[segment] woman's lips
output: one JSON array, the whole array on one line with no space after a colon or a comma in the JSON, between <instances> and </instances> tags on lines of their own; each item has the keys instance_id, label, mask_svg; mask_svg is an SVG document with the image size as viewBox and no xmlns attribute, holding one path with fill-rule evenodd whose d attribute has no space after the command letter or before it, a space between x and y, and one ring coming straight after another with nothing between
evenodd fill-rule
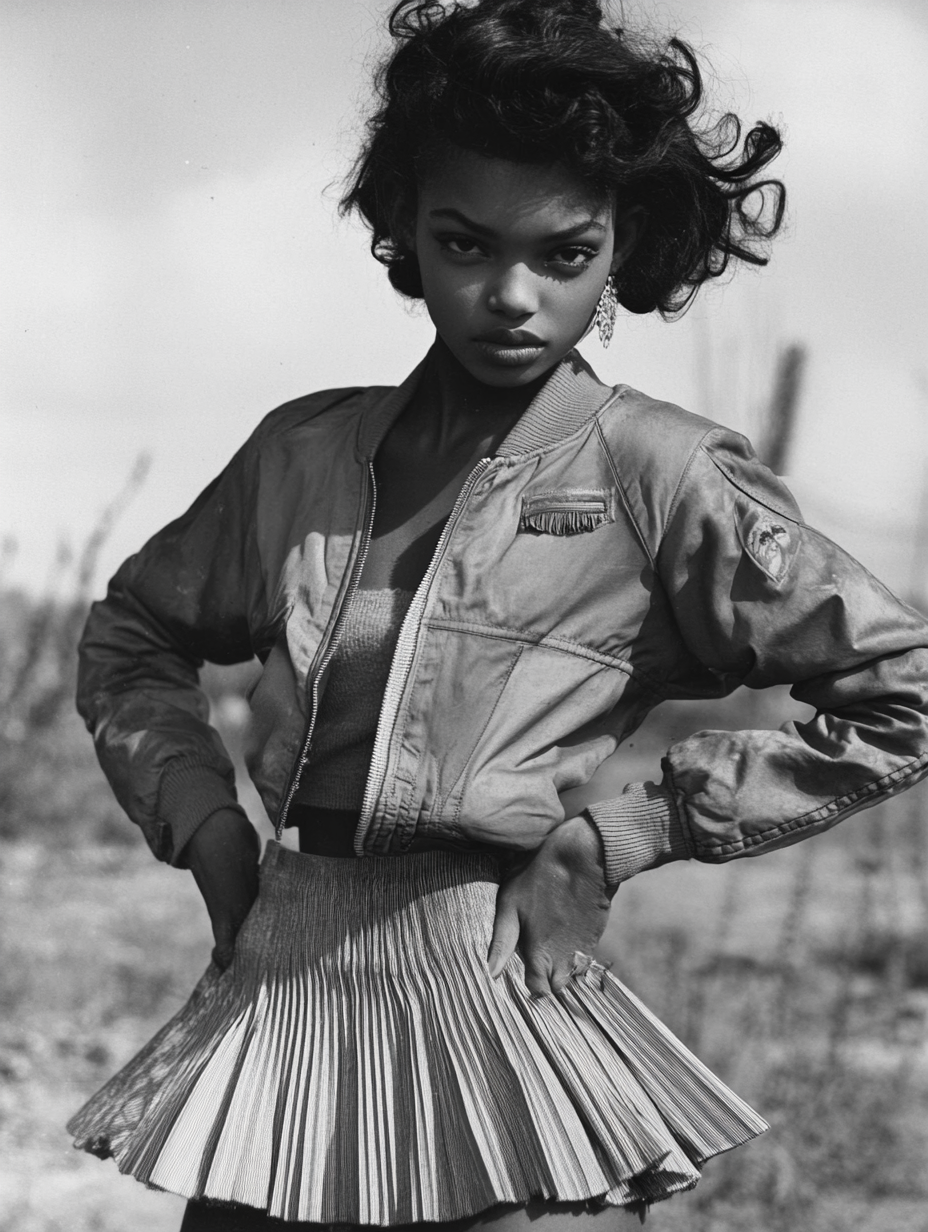
<instances>
[{"instance_id":1,"label":"woman's lips","mask_svg":"<svg viewBox=\"0 0 928 1232\"><path fill-rule=\"evenodd\" d=\"M476 346L487 360L494 364L502 366L522 366L534 362L544 351L545 343L535 335L525 331L508 331L500 329L488 331L476 337L474 341Z\"/></svg>"}]
</instances>

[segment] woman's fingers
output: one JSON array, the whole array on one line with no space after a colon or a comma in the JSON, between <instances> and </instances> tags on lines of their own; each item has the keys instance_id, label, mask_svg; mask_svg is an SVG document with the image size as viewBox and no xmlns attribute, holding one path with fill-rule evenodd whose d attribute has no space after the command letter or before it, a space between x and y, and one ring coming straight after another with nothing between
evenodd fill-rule
<instances>
[{"instance_id":1,"label":"woman's fingers","mask_svg":"<svg viewBox=\"0 0 928 1232\"><path fill-rule=\"evenodd\" d=\"M222 941L217 939L212 951L211 956L213 962L220 970L225 971L231 964L234 954L234 938L224 937Z\"/></svg>"},{"instance_id":2,"label":"woman's fingers","mask_svg":"<svg viewBox=\"0 0 928 1232\"><path fill-rule=\"evenodd\" d=\"M525 964L525 981L529 991L536 995L558 993L564 989L575 973L586 968L577 960L587 957L571 947L568 938L551 938L545 943L533 944L524 925L519 947Z\"/></svg>"},{"instance_id":3,"label":"woman's fingers","mask_svg":"<svg viewBox=\"0 0 928 1232\"><path fill-rule=\"evenodd\" d=\"M518 912L505 886L499 890L493 932L488 954L488 964L491 977L495 979L501 974L506 964L515 952L520 936L520 925Z\"/></svg>"},{"instance_id":4,"label":"woman's fingers","mask_svg":"<svg viewBox=\"0 0 928 1232\"><path fill-rule=\"evenodd\" d=\"M573 972L571 964L562 960L557 967L552 973L549 982L549 988L552 993L558 993L565 988L572 976Z\"/></svg>"},{"instance_id":5,"label":"woman's fingers","mask_svg":"<svg viewBox=\"0 0 928 1232\"><path fill-rule=\"evenodd\" d=\"M553 986L551 975L542 959L538 958L532 961L526 961L525 970L525 984L531 994L535 996L541 996L548 995L556 990Z\"/></svg>"},{"instance_id":6,"label":"woman's fingers","mask_svg":"<svg viewBox=\"0 0 928 1232\"><path fill-rule=\"evenodd\" d=\"M603 931L608 918L609 906L601 864L601 845L593 828L580 816L560 826L500 888L492 941L488 956L489 970L496 979L517 948L525 964L525 986L535 995L558 993L566 986L574 972L577 954L591 953Z\"/></svg>"},{"instance_id":7,"label":"woman's fingers","mask_svg":"<svg viewBox=\"0 0 928 1232\"><path fill-rule=\"evenodd\" d=\"M185 861L193 874L208 910L214 937L213 961L223 970L231 963L237 933L257 897L259 841L253 827L237 809L226 809L213 814L199 827L184 850Z\"/></svg>"},{"instance_id":8,"label":"woman's fingers","mask_svg":"<svg viewBox=\"0 0 928 1232\"><path fill-rule=\"evenodd\" d=\"M527 945L523 943L521 947L525 964L525 982L528 989L533 995L542 996L558 993L567 985L572 973L572 966L566 955L552 951L552 947Z\"/></svg>"},{"instance_id":9,"label":"woman's fingers","mask_svg":"<svg viewBox=\"0 0 928 1232\"><path fill-rule=\"evenodd\" d=\"M212 960L224 971L232 962L237 938L248 912L243 909L243 904L239 903L231 909L225 907L220 909L220 913L210 919L215 943L212 953Z\"/></svg>"},{"instance_id":10,"label":"woman's fingers","mask_svg":"<svg viewBox=\"0 0 928 1232\"><path fill-rule=\"evenodd\" d=\"M566 944L562 946L533 942L530 931L520 917L516 904L517 894L505 892L505 888L500 893L492 938L488 954L489 971L492 978L497 979L517 948L524 961L526 986L533 995L545 995L562 991L572 975L575 951Z\"/></svg>"}]
</instances>

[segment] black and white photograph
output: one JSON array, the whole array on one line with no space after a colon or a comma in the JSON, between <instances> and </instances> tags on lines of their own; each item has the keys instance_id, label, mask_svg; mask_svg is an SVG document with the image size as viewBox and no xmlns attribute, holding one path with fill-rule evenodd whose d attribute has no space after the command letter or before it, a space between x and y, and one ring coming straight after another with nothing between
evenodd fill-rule
<instances>
[{"instance_id":1,"label":"black and white photograph","mask_svg":"<svg viewBox=\"0 0 928 1232\"><path fill-rule=\"evenodd\" d=\"M911 0L0 0L0 217L0 1232L678 1232L928 1232L928 228L928 6Z\"/></svg>"}]
</instances>

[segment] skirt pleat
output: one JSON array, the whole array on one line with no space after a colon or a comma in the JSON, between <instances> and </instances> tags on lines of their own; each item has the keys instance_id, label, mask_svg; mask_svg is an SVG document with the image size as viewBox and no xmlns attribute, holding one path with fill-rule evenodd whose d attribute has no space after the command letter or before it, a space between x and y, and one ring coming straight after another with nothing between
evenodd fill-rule
<instances>
[{"instance_id":1,"label":"skirt pleat","mask_svg":"<svg viewBox=\"0 0 928 1232\"><path fill-rule=\"evenodd\" d=\"M655 1201L695 1185L702 1162L763 1132L765 1123L693 1056L616 978L592 961L557 996L533 997L525 987L522 963L514 956L497 982L489 978L486 960L499 881L498 862L486 854L428 852L397 858L336 859L296 853L272 842L262 862L260 896L240 933L230 969L209 968L182 1009L69 1123L77 1146L117 1161L118 1168L151 1186L190 1198L246 1204L288 1221L372 1225L454 1220L503 1203L596 1201L619 1206Z\"/></svg>"}]
</instances>

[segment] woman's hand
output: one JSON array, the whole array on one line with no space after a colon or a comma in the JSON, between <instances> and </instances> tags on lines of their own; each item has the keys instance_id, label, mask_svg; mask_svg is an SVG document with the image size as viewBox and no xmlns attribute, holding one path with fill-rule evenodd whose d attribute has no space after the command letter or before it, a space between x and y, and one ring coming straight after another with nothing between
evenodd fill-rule
<instances>
[{"instance_id":1,"label":"woman's hand","mask_svg":"<svg viewBox=\"0 0 928 1232\"><path fill-rule=\"evenodd\" d=\"M600 837L584 817L575 817L561 824L500 887L492 941L488 956L491 977L497 978L517 947L524 961L526 985L533 994L560 992L574 972L576 953L591 954L607 924L610 901L606 891Z\"/></svg>"},{"instance_id":2,"label":"woman's hand","mask_svg":"<svg viewBox=\"0 0 928 1232\"><path fill-rule=\"evenodd\" d=\"M195 832L183 851L184 863L192 872L206 905L211 921L215 944L212 954L213 961L224 971L231 963L236 936L258 895L258 864L260 845L257 833L242 813L234 809L223 809L211 815Z\"/></svg>"}]
</instances>

